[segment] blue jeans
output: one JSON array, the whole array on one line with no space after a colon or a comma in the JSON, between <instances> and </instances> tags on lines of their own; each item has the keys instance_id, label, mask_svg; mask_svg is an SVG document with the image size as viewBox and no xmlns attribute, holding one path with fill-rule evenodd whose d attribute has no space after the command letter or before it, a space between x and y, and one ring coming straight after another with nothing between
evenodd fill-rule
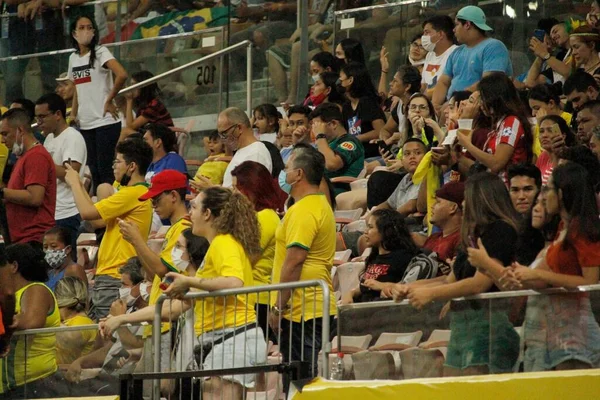
<instances>
[{"instance_id":1,"label":"blue jeans","mask_svg":"<svg viewBox=\"0 0 600 400\"><path fill-rule=\"evenodd\" d=\"M68 229L71 234L71 240L69 244L67 244L71 246L71 254L73 261L76 261L77 253L76 248L77 250L76 244L78 232L81 224L81 218L79 214L76 215L62 219L56 221L56 225L64 228Z\"/></svg>"},{"instance_id":2,"label":"blue jeans","mask_svg":"<svg viewBox=\"0 0 600 400\"><path fill-rule=\"evenodd\" d=\"M112 165L115 154L115 150L121 131L121 122L119 121L113 124L103 126L93 129L87 130L81 129L81 133L85 140L87 151L87 161L92 175L94 192L99 184L104 183L112 184L114 181L114 174L112 169Z\"/></svg>"}]
</instances>

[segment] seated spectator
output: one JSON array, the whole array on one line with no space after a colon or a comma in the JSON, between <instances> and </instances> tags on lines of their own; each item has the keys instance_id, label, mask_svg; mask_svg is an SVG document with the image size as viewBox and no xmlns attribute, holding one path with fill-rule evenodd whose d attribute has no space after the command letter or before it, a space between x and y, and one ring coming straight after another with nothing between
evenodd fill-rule
<instances>
[{"instance_id":1,"label":"seated spectator","mask_svg":"<svg viewBox=\"0 0 600 400\"><path fill-rule=\"evenodd\" d=\"M589 146L592 151L599 159L600 161L600 127L596 126L592 131L592 136L590 140L590 144Z\"/></svg>"},{"instance_id":2,"label":"seated spectator","mask_svg":"<svg viewBox=\"0 0 600 400\"><path fill-rule=\"evenodd\" d=\"M600 124L600 99L596 99L584 103L577 114L577 138L580 144L588 146L592 135L592 129Z\"/></svg>"},{"instance_id":3,"label":"seated spectator","mask_svg":"<svg viewBox=\"0 0 600 400\"><path fill-rule=\"evenodd\" d=\"M536 164L542 175L542 185L546 184L551 174L554 167L558 165L559 157L559 152L565 147L569 147L573 146L577 143L577 139L569 127L567 123L562 117L555 115L547 115L540 120L539 127L539 138L541 145L542 152L537 159Z\"/></svg>"},{"instance_id":4,"label":"seated spectator","mask_svg":"<svg viewBox=\"0 0 600 400\"><path fill-rule=\"evenodd\" d=\"M385 123L385 116L380 107L380 99L376 90L371 81L368 71L364 65L354 62L352 62L343 66L340 72L340 87L348 100L343 107L343 116L347 124L349 134L356 137L362 143L365 148L365 155L368 157L378 156L378 149L376 144L368 143L372 140L379 138L379 132Z\"/></svg>"},{"instance_id":5,"label":"seated spectator","mask_svg":"<svg viewBox=\"0 0 600 400\"><path fill-rule=\"evenodd\" d=\"M529 92L528 97L528 102L531 109L535 124L532 121L533 129L533 152L536 157L539 157L542 151L540 144L540 128L539 124L546 115L552 115L559 116L569 125L571 124L572 114L563 111L560 99L561 92L556 85L551 85L542 84L534 86Z\"/></svg>"},{"instance_id":6,"label":"seated spectator","mask_svg":"<svg viewBox=\"0 0 600 400\"><path fill-rule=\"evenodd\" d=\"M164 125L158 124L149 124L143 129L146 129L143 137L145 142L152 148L153 157L145 176L146 183L150 183L154 175L164 170L170 169L178 171L187 175L187 167L183 158L177 153L176 148L177 139L175 133L170 129Z\"/></svg>"},{"instance_id":7,"label":"seated spectator","mask_svg":"<svg viewBox=\"0 0 600 400\"><path fill-rule=\"evenodd\" d=\"M472 124L471 143L480 150L484 150L487 143L489 133L492 129L491 118L483 113L480 92L476 91L469 96L468 100L462 101L459 107L458 118L463 119L472 119ZM475 157L468 151L464 152L462 146L454 146L453 150L456 157L457 166L460 173L465 176L469 174L470 169L472 168L476 161ZM457 139L454 144L458 144Z\"/></svg>"},{"instance_id":8,"label":"seated spectator","mask_svg":"<svg viewBox=\"0 0 600 400\"><path fill-rule=\"evenodd\" d=\"M226 147L216 131L213 131L208 138L208 147L207 145L208 156L196 172L194 179L196 181L200 181L202 176L216 185L221 185L223 182L223 178L232 154L230 150Z\"/></svg>"},{"instance_id":9,"label":"seated spectator","mask_svg":"<svg viewBox=\"0 0 600 400\"><path fill-rule=\"evenodd\" d=\"M436 121L436 116L434 107L430 100L423 94L418 93L411 96L410 100L406 105L405 112L407 116L400 140L400 143L409 138L416 138L422 141L429 148L433 147L435 143L442 143L445 135L438 123Z\"/></svg>"},{"instance_id":10,"label":"seated spectator","mask_svg":"<svg viewBox=\"0 0 600 400\"><path fill-rule=\"evenodd\" d=\"M538 192L540 191L542 183L540 170L533 165L523 163L511 165L508 169L509 194L514 208L516 212L528 218Z\"/></svg>"},{"instance_id":11,"label":"seated spectator","mask_svg":"<svg viewBox=\"0 0 600 400\"><path fill-rule=\"evenodd\" d=\"M455 91L448 101L448 105L445 109L444 116L443 114L446 131L453 129L458 129L458 119L462 119L460 107L462 102L467 102L472 94L470 91Z\"/></svg>"},{"instance_id":12,"label":"seated spectator","mask_svg":"<svg viewBox=\"0 0 600 400\"><path fill-rule=\"evenodd\" d=\"M449 57L443 74L439 79L432 97L433 103L437 110L456 90L464 90L475 91L480 80L494 72L502 72L512 77L512 67L507 48L501 41L487 37L487 33L493 29L486 22L486 16L480 8L475 6L466 6L458 11L456 15L454 32L457 40L461 44Z\"/></svg>"},{"instance_id":13,"label":"seated spectator","mask_svg":"<svg viewBox=\"0 0 600 400\"><path fill-rule=\"evenodd\" d=\"M413 234L413 239L418 246L426 249L435 252L440 263L440 274L447 275L450 273L449 262L454 259L460 242L460 230L463 216L464 186L464 182L448 182L441 188L437 190L435 194L436 200L429 216L429 223L438 228L440 232L434 233L427 237L420 234Z\"/></svg>"},{"instance_id":14,"label":"seated spectator","mask_svg":"<svg viewBox=\"0 0 600 400\"><path fill-rule=\"evenodd\" d=\"M363 169L364 163L364 151L362 143L355 137L349 134L346 130L342 122L343 118L342 113L338 106L333 104L322 104L313 111L309 117L312 122L312 131L315 135L317 148L325 158L325 177L329 179L342 176L353 177L357 177ZM348 185L338 185L334 184L336 195L348 190Z\"/></svg>"},{"instance_id":15,"label":"seated spectator","mask_svg":"<svg viewBox=\"0 0 600 400\"><path fill-rule=\"evenodd\" d=\"M531 162L533 155L532 150L533 138L531 132L531 127L523 111L523 106L513 83L505 74L496 73L485 77L478 83L483 110L491 119L495 128L488 138L486 146L483 150L478 148L472 143L471 138L460 131L456 132L458 141L477 161L485 166L492 172L498 174L508 183L506 176L506 169L509 165L522 162Z\"/></svg>"},{"instance_id":16,"label":"seated spectator","mask_svg":"<svg viewBox=\"0 0 600 400\"><path fill-rule=\"evenodd\" d=\"M106 341L103 346L86 355L79 357L70 364L65 374L65 378L69 381L77 384L79 395L96 395L100 393L118 393L118 374L132 371L136 363L131 361L137 358L131 355L140 351L143 344L141 337L144 327L139 325L119 328L112 336L110 340ZM131 257L119 271L121 275L121 285L120 292L128 294L127 298L132 297L136 301L124 301L119 298L111 305L110 315L114 317L132 313L146 306L149 293L146 288L152 286L144 278L141 264L137 257ZM99 374L93 379L81 382L81 373L83 369L95 369L101 368ZM123 360L127 361L123 366L119 367L119 362ZM98 390L105 386L110 386L102 392Z\"/></svg>"},{"instance_id":17,"label":"seated spectator","mask_svg":"<svg viewBox=\"0 0 600 400\"><path fill-rule=\"evenodd\" d=\"M467 250L470 246L485 246L490 257L503 265L510 265L515 257L517 238L517 229L516 216L504 183L497 175L487 172L472 175L466 182L463 228L461 238L461 246L452 267L451 275L432 281L419 281L406 285L396 285L392 291L396 300L407 298L413 307L420 309L435 301L446 301L459 296L467 296L496 290L493 278L476 269L470 262ZM510 322L505 312L497 310L488 315L488 310L477 302L450 302L450 327L451 331L444 371L444 376L468 375L507 372L512 371L519 354L519 336ZM483 350L497 347L503 351L497 351Z\"/></svg>"},{"instance_id":18,"label":"seated spectator","mask_svg":"<svg viewBox=\"0 0 600 400\"><path fill-rule=\"evenodd\" d=\"M437 84L439 78L443 75L448 58L457 47L455 44L456 39L453 31L454 23L450 17L445 15L436 15L426 20L423 24L423 35L421 39L421 44L424 50L428 52L425 59L422 75L422 91L427 97L431 99L434 89Z\"/></svg>"},{"instance_id":19,"label":"seated spectator","mask_svg":"<svg viewBox=\"0 0 600 400\"><path fill-rule=\"evenodd\" d=\"M298 143L306 143L311 142L311 134L309 122L309 116L311 112L310 108L306 106L301 106L292 106L287 112L288 119L287 120L287 128L284 130L292 134L292 139L291 144L294 145ZM282 148L281 153L284 163L287 163L294 146L290 146L286 148Z\"/></svg>"},{"instance_id":20,"label":"seated spectator","mask_svg":"<svg viewBox=\"0 0 600 400\"><path fill-rule=\"evenodd\" d=\"M341 40L338 44L335 49L335 57L339 60L342 65L346 65L352 62L356 62L366 66L366 60L361 42L354 38L346 38Z\"/></svg>"},{"instance_id":21,"label":"seated spectator","mask_svg":"<svg viewBox=\"0 0 600 400\"><path fill-rule=\"evenodd\" d=\"M72 253L76 251L76 247L72 247L71 232L63 227L56 226L47 231L43 239L43 249L45 253L45 259L51 269L48 272L49 279L45 284L54 292L58 282L65 277L76 277L85 282L87 288L87 277L83 267L73 261Z\"/></svg>"},{"instance_id":22,"label":"seated spectator","mask_svg":"<svg viewBox=\"0 0 600 400\"><path fill-rule=\"evenodd\" d=\"M95 323L87 316L88 303L87 282L80 279L77 277L72 276L61 279L57 284L55 291L56 299L59 309L62 326L74 326L91 325ZM95 328L83 330L63 332L57 333L56 337L57 347L57 363L60 365L69 365L78 358L89 354L94 348L97 332Z\"/></svg>"},{"instance_id":23,"label":"seated spectator","mask_svg":"<svg viewBox=\"0 0 600 400\"><path fill-rule=\"evenodd\" d=\"M339 74L335 72L326 72L328 71L320 73L319 75L313 75L314 84L312 86L308 96L304 102L304 106L315 107L325 103L333 103L341 106L346 101L337 89L337 81L339 78Z\"/></svg>"},{"instance_id":24,"label":"seated spectator","mask_svg":"<svg viewBox=\"0 0 600 400\"><path fill-rule=\"evenodd\" d=\"M527 73L524 74L515 80L515 85L518 89L531 88L541 84L548 84L560 82L562 80L554 78L558 75L552 67L562 66L557 69L568 73L564 68L569 68L559 60L565 56L562 54L557 54L557 58L552 58L552 53L554 45L552 38L552 28L560 22L554 18L542 18L537 23L537 31L544 31L543 40L533 35L529 40L529 48L536 57L533 62Z\"/></svg>"},{"instance_id":25,"label":"seated spectator","mask_svg":"<svg viewBox=\"0 0 600 400\"><path fill-rule=\"evenodd\" d=\"M253 111L253 117L251 120L252 128L258 130L258 136L254 136L259 140L264 141L274 142L279 131L279 120L281 116L274 105L270 104L263 104L256 107Z\"/></svg>"},{"instance_id":26,"label":"seated spectator","mask_svg":"<svg viewBox=\"0 0 600 400\"><path fill-rule=\"evenodd\" d=\"M577 70L571 74L565 82L563 86L563 94L572 105L575 112L578 112L584 104L591 100L596 100L600 91L598 84L592 75L589 74L582 70Z\"/></svg>"},{"instance_id":27,"label":"seated spectator","mask_svg":"<svg viewBox=\"0 0 600 400\"><path fill-rule=\"evenodd\" d=\"M173 121L170 114L160 99L161 92L156 82L142 88L131 91L125 94L126 100L126 108L125 112L126 126L122 129L120 141L132 133L139 131L148 123L163 125L169 127L174 126ZM148 71L141 71L132 75L131 82L131 86L150 79L155 76Z\"/></svg>"},{"instance_id":28,"label":"seated spectator","mask_svg":"<svg viewBox=\"0 0 600 400\"><path fill-rule=\"evenodd\" d=\"M47 265L39 252L27 244L14 244L0 250L0 281L15 293L15 318L12 325L15 331L43 328L56 328L60 326L60 317L59 308L52 292L43 282L47 281ZM24 398L61 397L62 392L55 374L58 368L56 358L56 333L40 333L35 335L15 336L8 357L0 358L0 369L15 379L8 381L4 379L0 380L0 395L12 399Z\"/></svg>"},{"instance_id":29,"label":"seated spectator","mask_svg":"<svg viewBox=\"0 0 600 400\"><path fill-rule=\"evenodd\" d=\"M572 32L569 37L575 68L584 70L587 73L593 76L600 74L600 58L598 54L600 47L600 36L596 30L588 26L581 26Z\"/></svg>"},{"instance_id":30,"label":"seated spectator","mask_svg":"<svg viewBox=\"0 0 600 400\"><path fill-rule=\"evenodd\" d=\"M419 248L415 245L405 224L403 216L394 210L383 210L375 210L367 219L367 229L364 235L366 244L373 249L365 262L365 269L360 278L359 286L342 295L342 304L348 304L381 300L381 293L386 287L390 287L401 281L412 258L420 252Z\"/></svg>"}]
</instances>

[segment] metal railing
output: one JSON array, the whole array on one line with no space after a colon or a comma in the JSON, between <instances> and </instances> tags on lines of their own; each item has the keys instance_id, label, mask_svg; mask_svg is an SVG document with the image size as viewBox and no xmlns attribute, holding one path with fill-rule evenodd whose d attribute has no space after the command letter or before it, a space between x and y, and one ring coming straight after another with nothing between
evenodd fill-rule
<instances>
[{"instance_id":1,"label":"metal railing","mask_svg":"<svg viewBox=\"0 0 600 400\"><path fill-rule=\"evenodd\" d=\"M187 293L184 297L185 300L193 300L198 301L211 298L215 299L241 295L257 295L262 292L268 293L282 291L312 288L321 288L323 296L321 346L322 374L327 378L329 374L328 361L328 355L331 349L330 338L330 298L331 294L328 284L321 280L311 280L309 281L303 281L287 283L274 284L263 286L254 286L208 292L195 292ZM161 345L161 328L163 304L169 298L163 294L158 299L155 306L155 315L154 317L152 337L154 349L159 349ZM154 350L154 366L153 370L155 374L160 373L161 359L161 352ZM154 379L152 384L153 398L160 398L160 379ZM186 323L191 323L194 327L194 321L186 321ZM204 372L202 376L207 376L211 374ZM289 302L293 302L294 294ZM212 374L216 375L218 371Z\"/></svg>"}]
</instances>

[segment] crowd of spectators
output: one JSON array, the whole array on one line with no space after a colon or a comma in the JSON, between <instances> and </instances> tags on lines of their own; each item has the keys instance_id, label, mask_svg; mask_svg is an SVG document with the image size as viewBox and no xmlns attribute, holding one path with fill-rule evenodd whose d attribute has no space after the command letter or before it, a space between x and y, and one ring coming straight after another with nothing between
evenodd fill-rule
<instances>
[{"instance_id":1,"label":"crowd of spectators","mask_svg":"<svg viewBox=\"0 0 600 400\"><path fill-rule=\"evenodd\" d=\"M387 42L380 52L380 75L372 76L367 49L357 38L345 38L327 53L311 44L311 86L302 104L293 104L291 93L297 90L298 48L294 3L271 3L272 11L287 16L280 21L260 23L234 37L236 41L252 37L272 75L283 110L270 103L257 106L250 116L234 106L219 112L215 131L204 139L207 156L192 179L178 146L185 129L175 127L156 83L118 96L121 88L153 77L147 70L130 75L105 46L99 44L101 28L91 14L70 19L74 51L65 75L52 72L56 87L35 101L15 99L0 117L0 133L5 154L1 187L0 314L0 398L26 398L117 393L120 373L152 370L153 353L161 352L161 372L181 368L217 369L262 364L276 342L284 362L318 357L324 324L332 326L338 305L405 298L418 311L436 301L449 302L450 336L443 372L447 376L510 372L519 358L520 340L525 341L524 371L600 367L600 329L587 296L540 296L527 302L521 339L508 312L489 312L474 303L450 301L455 298L497 291L598 284L600 277L600 109L599 6L595 0L585 21L542 19L528 43L535 59L526 74L516 77L506 44L490 36L492 29L481 7L467 6L421 20L412 38L402 34L406 58ZM347 250L365 267L357 286L330 299L331 321L324 321L322 288L185 301L187 291L211 291L322 279L334 293L332 274L335 252ZM241 399L246 389L263 385L254 373L207 379L202 389L207 395ZM331 2L313 2L310 33L313 41L321 37L329 24ZM183 340L172 343L172 333L179 330L190 310L196 315L192 335L202 349L199 359ZM151 325L159 296L164 293L172 300L163 304L160 349L153 348ZM99 329L14 336L14 331L86 325L99 322ZM338 229L335 212L361 208L355 231ZM239 15L256 19L267 11L241 3ZM393 13L379 19L393 31L399 20ZM160 391L166 396L179 389L163 380ZM289 45L277 45L275 40L291 36ZM42 7L41 15L48 19L54 11ZM91 234L94 244L79 243Z\"/></svg>"}]
</instances>

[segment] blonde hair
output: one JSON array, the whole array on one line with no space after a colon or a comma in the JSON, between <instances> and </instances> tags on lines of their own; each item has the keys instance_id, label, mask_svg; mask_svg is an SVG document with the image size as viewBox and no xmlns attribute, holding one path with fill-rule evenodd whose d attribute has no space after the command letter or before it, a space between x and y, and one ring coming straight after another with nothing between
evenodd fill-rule
<instances>
[{"instance_id":1,"label":"blonde hair","mask_svg":"<svg viewBox=\"0 0 600 400\"><path fill-rule=\"evenodd\" d=\"M87 310L88 298L88 292L86 284L78 277L68 276L58 281L55 290L55 294L59 308L68 308L77 312L81 312Z\"/></svg>"},{"instance_id":2,"label":"blonde hair","mask_svg":"<svg viewBox=\"0 0 600 400\"><path fill-rule=\"evenodd\" d=\"M211 187L203 190L204 195L203 206L204 209L209 209L214 217L213 227L220 234L230 234L240 243L251 260L256 261L261 254L260 241L260 230L256 213L252 204L249 199L239 192L220 187Z\"/></svg>"}]
</instances>

